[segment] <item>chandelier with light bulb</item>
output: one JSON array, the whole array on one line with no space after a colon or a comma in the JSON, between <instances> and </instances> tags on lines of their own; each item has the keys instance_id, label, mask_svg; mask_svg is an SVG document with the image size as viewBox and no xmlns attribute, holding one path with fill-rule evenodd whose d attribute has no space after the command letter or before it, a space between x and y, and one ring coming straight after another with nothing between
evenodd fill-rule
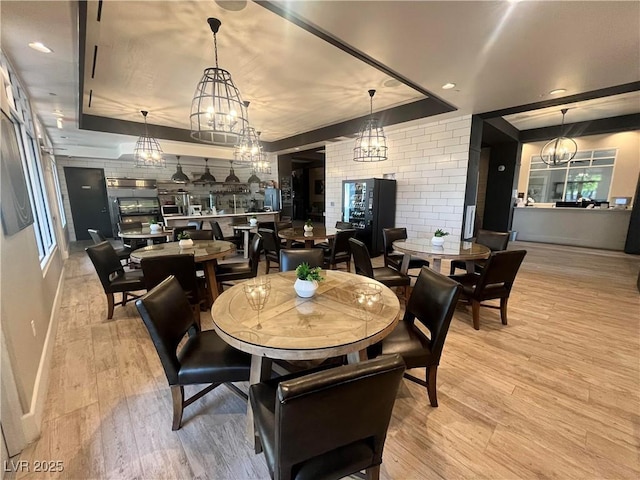
<instances>
[{"instance_id":1,"label":"chandelier with light bulb","mask_svg":"<svg viewBox=\"0 0 640 480\"><path fill-rule=\"evenodd\" d=\"M157 139L150 137L148 133L147 119L148 111L140 111L144 118L144 132L138 139L134 148L134 159L136 163L136 167L165 167L165 161L162 150Z\"/></svg>"},{"instance_id":2,"label":"chandelier with light bulb","mask_svg":"<svg viewBox=\"0 0 640 480\"><path fill-rule=\"evenodd\" d=\"M368 91L370 98L370 116L363 124L357 136L356 141L353 160L359 162L375 162L387 160L387 151L386 138L382 126L378 124L378 120L373 117L373 106L372 108L373 97L376 91L372 89Z\"/></svg>"},{"instance_id":3,"label":"chandelier with light bulb","mask_svg":"<svg viewBox=\"0 0 640 480\"><path fill-rule=\"evenodd\" d=\"M209 18L208 22L214 37L215 67L210 67L204 70L203 76L197 86L192 102L190 118L191 126L191 137L205 143L228 146L233 146L238 144L243 132L248 126L246 110L239 91L232 81L230 72L218 67L217 39L216 35L221 25L220 19Z\"/></svg>"}]
</instances>

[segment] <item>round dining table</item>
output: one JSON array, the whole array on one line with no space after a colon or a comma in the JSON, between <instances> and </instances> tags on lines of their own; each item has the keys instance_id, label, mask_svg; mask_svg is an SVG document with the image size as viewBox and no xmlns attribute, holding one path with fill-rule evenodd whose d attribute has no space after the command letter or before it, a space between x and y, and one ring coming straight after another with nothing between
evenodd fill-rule
<instances>
[{"instance_id":1,"label":"round dining table","mask_svg":"<svg viewBox=\"0 0 640 480\"><path fill-rule=\"evenodd\" d=\"M144 239L147 241L147 245L153 245L153 239L158 238L166 238L169 242L173 234L173 230L166 230L154 231L153 233L149 227L144 227L141 229L134 229L122 231L118 231L118 236L122 238L129 239Z\"/></svg>"},{"instance_id":2,"label":"round dining table","mask_svg":"<svg viewBox=\"0 0 640 480\"><path fill-rule=\"evenodd\" d=\"M188 254L194 255L195 262L203 264L208 293L212 304L218 297L218 285L215 273L215 268L217 264L217 259L227 256L235 252L235 245L231 242L215 240L193 240L193 246L189 247L181 247L178 242L172 242L144 247L131 252L130 258L134 261L140 261L144 258L156 257L165 255Z\"/></svg>"},{"instance_id":3,"label":"round dining table","mask_svg":"<svg viewBox=\"0 0 640 480\"><path fill-rule=\"evenodd\" d=\"M296 227L283 229L278 232L278 236L287 241L287 248L291 248L294 241L304 242L306 248L313 248L316 240L324 240L333 238L339 230L333 227L315 226L311 232L304 231L304 227Z\"/></svg>"},{"instance_id":4,"label":"round dining table","mask_svg":"<svg viewBox=\"0 0 640 480\"><path fill-rule=\"evenodd\" d=\"M321 274L324 278L313 297L307 298L298 297L294 289L296 276L294 271L260 276L236 285L223 292L218 298L211 311L216 332L228 344L252 355L250 378L251 385L271 377L271 359L296 360L314 360L346 355L349 363L355 363L366 359L366 348L387 336L394 328L399 320L400 306L398 298L392 290L373 279L346 272L324 269ZM258 305L251 301L244 289L267 281L269 286L265 301ZM358 301L358 294L364 289L378 292L372 308ZM252 413L249 405L247 419L248 440L253 441L253 426Z\"/></svg>"},{"instance_id":5,"label":"round dining table","mask_svg":"<svg viewBox=\"0 0 640 480\"><path fill-rule=\"evenodd\" d=\"M440 272L442 259L460 260L466 262L466 268L468 272L474 272L474 260L488 258L491 252L489 248L483 245L467 241L457 241L445 242L443 246L432 246L430 238L415 238L392 242L394 249L405 254L401 266L400 271L406 274L408 270L409 262L412 255L421 258L429 260L431 269Z\"/></svg>"}]
</instances>

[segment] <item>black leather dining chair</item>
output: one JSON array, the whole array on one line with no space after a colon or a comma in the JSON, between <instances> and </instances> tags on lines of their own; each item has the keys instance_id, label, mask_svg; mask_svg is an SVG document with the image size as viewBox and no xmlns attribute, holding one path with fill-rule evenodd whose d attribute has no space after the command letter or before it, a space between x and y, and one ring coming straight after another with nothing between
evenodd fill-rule
<instances>
[{"instance_id":1,"label":"black leather dining chair","mask_svg":"<svg viewBox=\"0 0 640 480\"><path fill-rule=\"evenodd\" d=\"M144 278L144 282L148 292L167 278L172 275L177 279L186 295L191 306L194 311L194 316L199 326L200 322L200 306L204 307L208 297L206 293L204 279L196 276L196 264L194 260L194 256L190 254L179 254L175 255L165 255L154 257L146 257L141 260L141 266Z\"/></svg>"},{"instance_id":2,"label":"black leather dining chair","mask_svg":"<svg viewBox=\"0 0 640 480\"><path fill-rule=\"evenodd\" d=\"M254 416L257 451L263 450L271 477L276 480L307 479L338 479L365 470L369 479L378 479L385 439L395 400L404 369L404 363L399 356L388 356L382 358L329 369L301 376L287 376L252 385L250 389L250 400Z\"/></svg>"},{"instance_id":3,"label":"black leather dining chair","mask_svg":"<svg viewBox=\"0 0 640 480\"><path fill-rule=\"evenodd\" d=\"M142 230L142 222L138 221L133 222L118 222L118 228L119 232L125 232L133 230ZM132 250L146 246L146 240L142 239L128 239L122 238L123 246Z\"/></svg>"},{"instance_id":4,"label":"black leather dining chair","mask_svg":"<svg viewBox=\"0 0 640 480\"><path fill-rule=\"evenodd\" d=\"M248 261L244 262L231 262L218 264L215 269L219 292L222 293L224 285L229 285L234 281L252 278L257 276L263 239L260 234L254 234L249 246Z\"/></svg>"},{"instance_id":5,"label":"black leather dining chair","mask_svg":"<svg viewBox=\"0 0 640 480\"><path fill-rule=\"evenodd\" d=\"M410 277L390 267L373 267L368 249L364 243L354 238L350 238L349 240L354 261L356 274L363 275L376 280L388 287L402 287L405 300L408 298L407 292L410 284Z\"/></svg>"},{"instance_id":6,"label":"black leather dining chair","mask_svg":"<svg viewBox=\"0 0 640 480\"><path fill-rule=\"evenodd\" d=\"M351 251L349 239L355 237L356 231L355 229L345 229L337 232L333 239L329 243L329 248L324 250L324 257L325 265L332 270L336 269L337 264L342 263L346 263L346 268L349 272L351 268Z\"/></svg>"},{"instance_id":7,"label":"black leather dining chair","mask_svg":"<svg viewBox=\"0 0 640 480\"><path fill-rule=\"evenodd\" d=\"M195 229L197 230L189 230L189 234L192 240L212 240L214 239L214 235L212 230L201 230Z\"/></svg>"},{"instance_id":8,"label":"black leather dining chair","mask_svg":"<svg viewBox=\"0 0 640 480\"><path fill-rule=\"evenodd\" d=\"M126 305L129 295L133 299L140 297L129 292L144 290L145 286L142 273L141 271L129 271L125 272L118 256L110 243L106 241L86 248L85 250L92 262L98 275L107 299L108 307L108 313L107 318L112 320L115 305ZM114 296L115 293L122 293L122 301L115 303Z\"/></svg>"},{"instance_id":9,"label":"black leather dining chair","mask_svg":"<svg viewBox=\"0 0 640 480\"><path fill-rule=\"evenodd\" d=\"M384 255L384 262L385 266L400 270L403 259L405 254L394 252L393 246L393 242L400 240L407 240L407 229L398 227L396 228L384 228L382 232ZM415 257L410 257L408 270L419 269L425 266L429 266L428 260Z\"/></svg>"},{"instance_id":10,"label":"black leather dining chair","mask_svg":"<svg viewBox=\"0 0 640 480\"><path fill-rule=\"evenodd\" d=\"M474 242L486 246L493 252L496 251L503 251L507 249L510 238L509 232L502 232L479 229ZM450 276L455 273L456 268L466 270L466 262L458 260L452 260L450 270ZM486 259L473 260L474 266L474 271L479 274L486 263Z\"/></svg>"},{"instance_id":11,"label":"black leather dining chair","mask_svg":"<svg viewBox=\"0 0 640 480\"><path fill-rule=\"evenodd\" d=\"M93 241L95 245L103 242L108 241L101 231L97 229L89 229L87 230ZM130 256L131 251L131 247L125 246L121 248L113 248L121 261L124 260L128 263Z\"/></svg>"},{"instance_id":12,"label":"black leather dining chair","mask_svg":"<svg viewBox=\"0 0 640 480\"><path fill-rule=\"evenodd\" d=\"M218 386L224 384L235 393L246 400L247 396L230 382L249 381L251 356L235 349L222 340L214 330L200 331L186 295L175 276L170 276L136 302L136 306L155 346L171 389L173 404L173 413L172 430L178 430L181 425L184 408L188 406ZM185 401L184 395L184 385L211 384ZM179 351L178 347L188 333L188 338Z\"/></svg>"},{"instance_id":13,"label":"black leather dining chair","mask_svg":"<svg viewBox=\"0 0 640 480\"><path fill-rule=\"evenodd\" d=\"M280 263L280 250L282 246L274 231L275 230L259 228L258 233L263 237L263 248L265 256L266 266L266 274L269 274L271 263L276 263L279 267Z\"/></svg>"},{"instance_id":14,"label":"black leather dining chair","mask_svg":"<svg viewBox=\"0 0 640 480\"><path fill-rule=\"evenodd\" d=\"M294 271L301 263L306 263L311 267L323 267L324 259L324 252L320 249L280 249L280 272Z\"/></svg>"},{"instance_id":15,"label":"black leather dining chair","mask_svg":"<svg viewBox=\"0 0 640 480\"><path fill-rule=\"evenodd\" d=\"M449 328L462 287L456 282L443 275L424 266L420 271L407 305L404 316L392 332L380 342L368 349L369 358L379 355L401 355L405 362L408 370L425 366L425 381L405 372L404 377L426 387L430 403L434 407L438 407L436 384L438 367ZM416 321L430 332L428 336L416 325Z\"/></svg>"},{"instance_id":16,"label":"black leather dining chair","mask_svg":"<svg viewBox=\"0 0 640 480\"><path fill-rule=\"evenodd\" d=\"M456 275L449 277L463 286L462 295L471 302L473 323L474 329L479 330L479 314L481 306L500 309L501 321L503 325L507 325L507 306L510 293L518 271L526 254L526 250L514 250L510 251L498 251L492 253L482 269L481 273L469 273L462 275ZM493 299L500 299L500 306L487 305L480 302Z\"/></svg>"}]
</instances>

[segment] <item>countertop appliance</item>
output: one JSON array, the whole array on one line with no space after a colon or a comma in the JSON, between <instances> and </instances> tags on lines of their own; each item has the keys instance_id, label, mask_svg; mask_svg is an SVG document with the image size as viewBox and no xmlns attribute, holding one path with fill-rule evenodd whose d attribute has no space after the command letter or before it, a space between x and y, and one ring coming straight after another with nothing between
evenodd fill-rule
<instances>
[{"instance_id":1,"label":"countertop appliance","mask_svg":"<svg viewBox=\"0 0 640 480\"><path fill-rule=\"evenodd\" d=\"M342 187L342 221L351 223L357 232L356 237L366 245L372 257L383 253L382 229L395 227L396 193L396 181L391 179L384 179L372 178L360 180L344 180Z\"/></svg>"},{"instance_id":2,"label":"countertop appliance","mask_svg":"<svg viewBox=\"0 0 640 480\"><path fill-rule=\"evenodd\" d=\"M116 201L118 208L119 222L124 223L139 222L148 223L150 220L161 221L160 214L160 205L157 197L142 198L130 197L118 197Z\"/></svg>"},{"instance_id":3,"label":"countertop appliance","mask_svg":"<svg viewBox=\"0 0 640 480\"><path fill-rule=\"evenodd\" d=\"M265 196L263 208L268 211L282 211L282 195L281 190L276 188L269 187L264 189L264 194Z\"/></svg>"},{"instance_id":4,"label":"countertop appliance","mask_svg":"<svg viewBox=\"0 0 640 480\"><path fill-rule=\"evenodd\" d=\"M118 222L127 223L138 221L147 222L152 219L158 221L162 221L161 217L160 206L158 198L157 181L153 179L131 178L122 178L106 177L107 193L109 198L110 214L113 229L113 233L118 232Z\"/></svg>"}]
</instances>

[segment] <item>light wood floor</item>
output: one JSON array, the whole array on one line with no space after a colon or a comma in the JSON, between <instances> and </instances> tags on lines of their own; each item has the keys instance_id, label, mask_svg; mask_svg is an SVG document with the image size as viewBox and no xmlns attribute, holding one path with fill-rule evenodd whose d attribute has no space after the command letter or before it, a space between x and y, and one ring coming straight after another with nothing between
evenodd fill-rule
<instances>
[{"instance_id":1,"label":"light wood floor","mask_svg":"<svg viewBox=\"0 0 640 480\"><path fill-rule=\"evenodd\" d=\"M622 479L640 477L640 384L640 299L636 286L640 257L618 253L518 242L509 247L529 250L514 287L509 304L509 326L501 326L498 310L481 309L481 331L472 329L469 308L458 307L444 349L438 377L439 408L430 408L423 388L404 379L396 404L386 443L381 474L383 479L538 478ZM171 432L171 397L161 365L147 333L133 306L116 307L113 321L105 321L106 302L94 270L84 252L73 253L66 265L66 280L41 440L25 449L20 460L63 460L65 471L56 478L223 479L269 478L262 455L255 455L244 434L245 404L224 387L216 390L186 409L182 430ZM212 325L207 312L202 314L205 327Z\"/></svg>"}]
</instances>

